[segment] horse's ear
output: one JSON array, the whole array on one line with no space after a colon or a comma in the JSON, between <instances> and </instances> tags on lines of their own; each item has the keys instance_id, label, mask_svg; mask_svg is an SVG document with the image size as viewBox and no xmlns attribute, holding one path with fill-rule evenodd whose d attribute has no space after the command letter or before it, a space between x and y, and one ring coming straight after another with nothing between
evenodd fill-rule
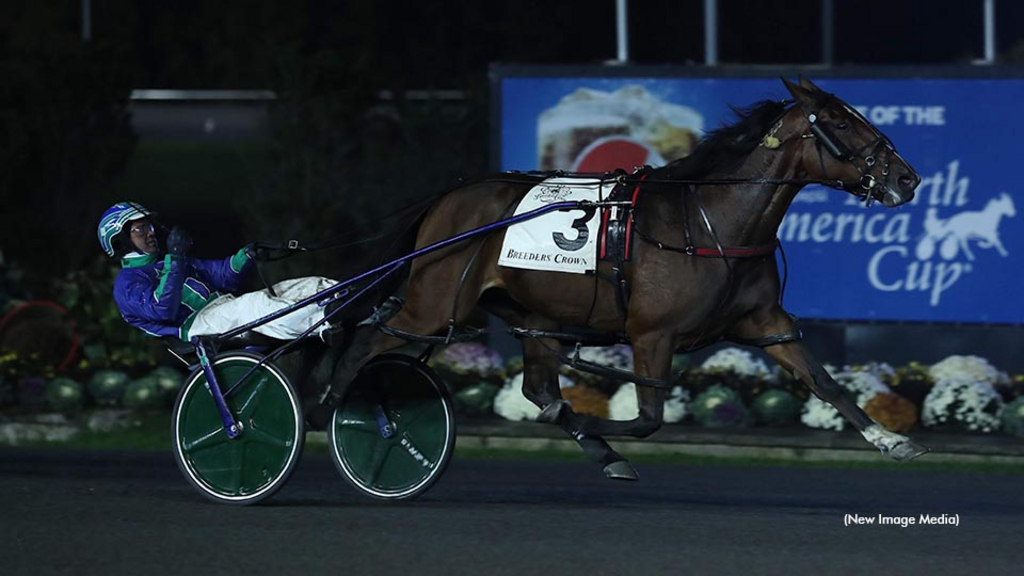
<instances>
[{"instance_id":1,"label":"horse's ear","mask_svg":"<svg viewBox=\"0 0 1024 576\"><path fill-rule=\"evenodd\" d=\"M800 74L799 79L800 86L812 93L822 91L808 79Z\"/></svg>"},{"instance_id":2,"label":"horse's ear","mask_svg":"<svg viewBox=\"0 0 1024 576\"><path fill-rule=\"evenodd\" d=\"M796 101L800 103L807 104L813 99L809 91L800 85L794 84L784 77L781 77L783 84ZM801 76L801 82L804 80Z\"/></svg>"}]
</instances>

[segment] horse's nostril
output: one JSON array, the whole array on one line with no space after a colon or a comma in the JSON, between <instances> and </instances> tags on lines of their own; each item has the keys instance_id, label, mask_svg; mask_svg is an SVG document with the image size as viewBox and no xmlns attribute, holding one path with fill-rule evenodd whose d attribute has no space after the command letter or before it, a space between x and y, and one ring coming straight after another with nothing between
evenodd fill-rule
<instances>
[{"instance_id":1,"label":"horse's nostril","mask_svg":"<svg viewBox=\"0 0 1024 576\"><path fill-rule=\"evenodd\" d=\"M910 176L902 176L898 179L898 183L901 189L907 191L912 191L916 186L919 180Z\"/></svg>"}]
</instances>

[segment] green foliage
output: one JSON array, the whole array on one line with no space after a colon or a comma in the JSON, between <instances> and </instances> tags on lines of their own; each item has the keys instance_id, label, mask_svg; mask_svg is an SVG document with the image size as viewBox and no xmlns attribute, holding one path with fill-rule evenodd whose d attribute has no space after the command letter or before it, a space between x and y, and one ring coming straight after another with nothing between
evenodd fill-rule
<instances>
[{"instance_id":1,"label":"green foliage","mask_svg":"<svg viewBox=\"0 0 1024 576\"><path fill-rule=\"evenodd\" d=\"M891 389L895 392L919 406L923 405L924 400L934 384L928 371L928 367L917 362L911 362L906 366L897 368L895 376L890 384Z\"/></svg>"},{"instance_id":2,"label":"green foliage","mask_svg":"<svg viewBox=\"0 0 1024 576\"><path fill-rule=\"evenodd\" d=\"M44 393L47 407L52 410L62 412L69 412L81 409L85 401L85 393L82 385L74 380L64 377L59 377L47 383Z\"/></svg>"},{"instance_id":3,"label":"green foliage","mask_svg":"<svg viewBox=\"0 0 1024 576\"><path fill-rule=\"evenodd\" d=\"M0 370L0 408L15 404L17 401L17 395L16 380L4 371Z\"/></svg>"},{"instance_id":4,"label":"green foliage","mask_svg":"<svg viewBox=\"0 0 1024 576\"><path fill-rule=\"evenodd\" d=\"M0 249L0 314L2 314L15 305L17 300L26 300L30 299L30 295L24 289L23 281L24 277L24 270L16 261L10 261L6 258L2 249Z\"/></svg>"},{"instance_id":5,"label":"green foliage","mask_svg":"<svg viewBox=\"0 0 1024 576\"><path fill-rule=\"evenodd\" d=\"M1001 423L1003 431L1011 435L1019 437L1024 437L1024 397L1019 397L1005 406L1001 414Z\"/></svg>"},{"instance_id":6,"label":"green foliage","mask_svg":"<svg viewBox=\"0 0 1024 576\"><path fill-rule=\"evenodd\" d=\"M54 289L58 302L67 308L75 322L81 345L81 360L75 368L76 373L87 374L100 369L111 369L127 371L133 374L141 374L155 367L165 353L158 340L127 324L122 317L112 296L114 280L119 270L115 263L100 255L95 257L87 267L69 273L54 283Z\"/></svg>"}]
</instances>

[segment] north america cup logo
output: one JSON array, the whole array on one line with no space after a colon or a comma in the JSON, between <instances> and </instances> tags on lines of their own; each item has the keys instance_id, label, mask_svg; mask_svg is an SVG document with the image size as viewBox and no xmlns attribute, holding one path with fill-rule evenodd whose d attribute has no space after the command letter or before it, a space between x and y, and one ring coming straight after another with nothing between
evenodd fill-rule
<instances>
[{"instance_id":1,"label":"north america cup logo","mask_svg":"<svg viewBox=\"0 0 1024 576\"><path fill-rule=\"evenodd\" d=\"M987 198L970 195L970 179L961 173L960 160L952 160L944 169L924 178L913 201L903 209L892 211L867 210L854 198L847 199L840 211L804 212L797 207L801 204L828 203L830 194L824 190L810 190L797 196L794 208L785 218L779 231L780 240L815 243L867 244L872 247L865 271L868 285L877 291L921 294L931 308L942 306L943 296L954 290L979 267L999 266L997 260L1011 256L1000 234L1006 219L1016 217L1015 201L1008 192L999 192Z\"/></svg>"}]
</instances>

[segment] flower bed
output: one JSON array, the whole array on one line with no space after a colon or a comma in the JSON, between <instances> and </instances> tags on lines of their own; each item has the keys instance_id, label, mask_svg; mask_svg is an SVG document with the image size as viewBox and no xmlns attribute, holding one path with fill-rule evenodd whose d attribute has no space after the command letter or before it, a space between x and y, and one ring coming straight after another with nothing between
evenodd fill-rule
<instances>
[{"instance_id":1,"label":"flower bed","mask_svg":"<svg viewBox=\"0 0 1024 576\"><path fill-rule=\"evenodd\" d=\"M901 367L878 363L826 368L846 394L871 417L890 430L904 432L920 427L976 433L1002 433L1024 436L1024 376L1009 377L982 358L974 356L952 356L932 365L913 363ZM726 348L709 357L701 366L680 369L665 405L665 424L683 424L707 427L798 426L842 431L848 423L833 407L809 393L806 387L780 368L772 368L763 358L741 348ZM561 378L562 396L579 412L619 420L635 418L638 412L635 386L563 367ZM504 382L499 386L491 383L494 400L490 410L475 403L470 414L491 413L510 420L532 420L540 409L522 395L522 359L512 358L503 365ZM461 365L475 367L459 374L460 381L493 381L498 362L493 352L481 347L461 350ZM632 353L626 346L581 349L581 357L594 363L625 370L632 370Z\"/></svg>"},{"instance_id":2,"label":"flower bed","mask_svg":"<svg viewBox=\"0 0 1024 576\"><path fill-rule=\"evenodd\" d=\"M889 430L904 432L920 427L968 433L999 433L1024 437L1024 375L1009 376L978 356L952 356L932 365L913 363L901 367L880 363L826 368L846 394L871 417ZM679 369L665 404L664 423L706 427L788 426L843 430L848 423L833 407L813 396L801 382L747 350L726 347L698 366ZM135 412L170 408L185 374L175 368L137 364L126 370L83 362L62 374L32 372L30 362L9 354L0 357L0 418L38 413L82 414L91 410L127 410ZM541 410L523 396L523 362L517 357L507 359L480 343L459 343L438 350L431 362L452 390L457 412L466 416L534 420ZM630 420L638 415L636 386L566 368L559 375L562 395L578 413L619 420ZM588 361L622 370L632 370L632 351L626 346L583 349L580 356ZM686 366L681 356L673 366Z\"/></svg>"}]
</instances>

